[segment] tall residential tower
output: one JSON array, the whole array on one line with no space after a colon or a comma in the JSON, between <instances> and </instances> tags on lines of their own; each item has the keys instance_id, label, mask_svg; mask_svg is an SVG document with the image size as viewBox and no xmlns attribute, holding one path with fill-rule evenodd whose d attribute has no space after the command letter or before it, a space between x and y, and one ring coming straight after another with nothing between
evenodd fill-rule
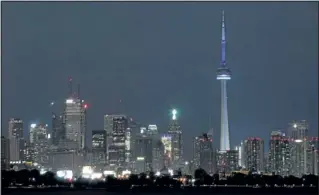
<instances>
[{"instance_id":1,"label":"tall residential tower","mask_svg":"<svg viewBox=\"0 0 319 195\"><path fill-rule=\"evenodd\" d=\"M221 47L222 51L221 52L221 65L218 69L217 72L217 80L221 80L221 134L220 147L220 151L226 151L230 149L229 127L228 123L228 119L227 98L227 80L231 80L231 71L226 65L226 44L225 29L224 10L222 13L222 30Z\"/></svg>"}]
</instances>

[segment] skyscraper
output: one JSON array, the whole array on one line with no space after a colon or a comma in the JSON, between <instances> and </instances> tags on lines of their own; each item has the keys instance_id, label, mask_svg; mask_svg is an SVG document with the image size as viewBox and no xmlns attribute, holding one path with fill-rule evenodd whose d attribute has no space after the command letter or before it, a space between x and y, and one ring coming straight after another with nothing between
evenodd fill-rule
<instances>
[{"instance_id":1,"label":"skyscraper","mask_svg":"<svg viewBox=\"0 0 319 195\"><path fill-rule=\"evenodd\" d=\"M10 139L8 139L3 136L1 136L1 170L5 170L9 168L10 155L9 140Z\"/></svg>"},{"instance_id":2,"label":"skyscraper","mask_svg":"<svg viewBox=\"0 0 319 195\"><path fill-rule=\"evenodd\" d=\"M172 145L172 150L171 157L173 166L177 166L179 165L181 160L182 160L182 132L179 124L177 118L177 111L178 110L174 109L172 111L172 119L170 122L168 129L168 133L171 137Z\"/></svg>"},{"instance_id":3,"label":"skyscraper","mask_svg":"<svg viewBox=\"0 0 319 195\"><path fill-rule=\"evenodd\" d=\"M290 151L290 141L282 131L272 131L269 143L268 168L267 170L273 173L280 175L285 176L289 175L289 172L291 168Z\"/></svg>"},{"instance_id":4,"label":"skyscraper","mask_svg":"<svg viewBox=\"0 0 319 195\"><path fill-rule=\"evenodd\" d=\"M30 142L30 147L32 150L30 156L31 154L31 160L41 165L47 165L49 162L49 157L48 153L49 145L49 140L50 138L48 132L48 128L47 130L48 125L40 124L31 124L30 127L29 137L30 139L29 144Z\"/></svg>"},{"instance_id":5,"label":"skyscraper","mask_svg":"<svg viewBox=\"0 0 319 195\"><path fill-rule=\"evenodd\" d=\"M221 66L218 68L217 73L217 80L221 80L221 134L220 147L220 151L226 151L230 149L229 127L228 120L227 96L227 80L231 80L231 70L227 67L226 62L226 40L225 29L224 10L222 13L222 28L221 49Z\"/></svg>"},{"instance_id":6,"label":"skyscraper","mask_svg":"<svg viewBox=\"0 0 319 195\"><path fill-rule=\"evenodd\" d=\"M92 162L93 166L104 166L106 162L106 132L103 130L93 130L92 133Z\"/></svg>"},{"instance_id":7,"label":"skyscraper","mask_svg":"<svg viewBox=\"0 0 319 195\"><path fill-rule=\"evenodd\" d=\"M126 164L126 153L127 145L126 141L128 136L127 131L129 130L128 126L129 122L127 116L123 115L105 115L104 118L104 129L106 130L107 138L107 158L109 165L117 167L124 167Z\"/></svg>"},{"instance_id":8,"label":"skyscraper","mask_svg":"<svg viewBox=\"0 0 319 195\"><path fill-rule=\"evenodd\" d=\"M61 142L61 141L65 139L65 131L64 129L65 127L63 123L63 116L61 115L59 116L54 113L52 113L52 144L56 146L58 146Z\"/></svg>"},{"instance_id":9,"label":"skyscraper","mask_svg":"<svg viewBox=\"0 0 319 195\"><path fill-rule=\"evenodd\" d=\"M264 172L264 142L262 139L255 137L250 137L246 139L243 144L245 157L244 158L244 166L247 170L252 171Z\"/></svg>"},{"instance_id":10,"label":"skyscraper","mask_svg":"<svg viewBox=\"0 0 319 195\"><path fill-rule=\"evenodd\" d=\"M11 161L15 161L24 160L24 153L25 147L24 149L25 142L23 134L23 122L21 119L15 118L11 118L9 121L9 132L8 136L10 147L10 159Z\"/></svg>"},{"instance_id":11,"label":"skyscraper","mask_svg":"<svg viewBox=\"0 0 319 195\"><path fill-rule=\"evenodd\" d=\"M70 85L70 93L68 98L66 99L63 117L63 121L64 125L65 133L64 147L68 149L77 149L77 150L86 148L85 147L86 141L86 112L87 106L88 105L84 104L84 101L80 99L79 90L78 88L78 94L76 95L72 93L72 81L71 77L69 81Z\"/></svg>"},{"instance_id":12,"label":"skyscraper","mask_svg":"<svg viewBox=\"0 0 319 195\"><path fill-rule=\"evenodd\" d=\"M291 141L290 144L291 163L291 167L290 174L299 177L307 173L307 153L309 142L307 141L308 135L308 123L304 120L297 122L298 121L293 121L293 122L289 124L288 135Z\"/></svg>"},{"instance_id":13,"label":"skyscraper","mask_svg":"<svg viewBox=\"0 0 319 195\"><path fill-rule=\"evenodd\" d=\"M206 134L201 135L203 136L198 136L194 138L194 144L193 159L193 163L194 161L196 167L198 167L202 168L208 173L214 173L216 167L215 166L214 150L213 149L212 137L211 137Z\"/></svg>"}]
</instances>

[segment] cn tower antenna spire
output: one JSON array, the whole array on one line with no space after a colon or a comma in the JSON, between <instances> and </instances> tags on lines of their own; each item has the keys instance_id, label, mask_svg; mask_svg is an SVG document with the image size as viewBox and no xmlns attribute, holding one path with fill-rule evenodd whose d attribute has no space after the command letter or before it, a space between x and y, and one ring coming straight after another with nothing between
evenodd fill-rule
<instances>
[{"instance_id":1,"label":"cn tower antenna spire","mask_svg":"<svg viewBox=\"0 0 319 195\"><path fill-rule=\"evenodd\" d=\"M224 9L222 12L222 30L221 45L221 64L222 66L226 66L226 37L225 28L225 24Z\"/></svg>"}]
</instances>

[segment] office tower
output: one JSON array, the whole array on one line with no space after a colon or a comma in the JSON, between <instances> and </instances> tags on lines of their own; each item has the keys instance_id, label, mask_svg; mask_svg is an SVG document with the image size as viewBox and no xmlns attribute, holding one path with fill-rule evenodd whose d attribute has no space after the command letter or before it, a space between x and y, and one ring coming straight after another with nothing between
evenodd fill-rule
<instances>
[{"instance_id":1,"label":"office tower","mask_svg":"<svg viewBox=\"0 0 319 195\"><path fill-rule=\"evenodd\" d=\"M263 172L264 170L264 141L261 139L257 137L248 137L244 142L243 146L244 148L244 152L245 156L244 161L245 168L250 171L257 172Z\"/></svg>"},{"instance_id":2,"label":"office tower","mask_svg":"<svg viewBox=\"0 0 319 195\"><path fill-rule=\"evenodd\" d=\"M52 113L52 144L56 146L58 146L64 139L65 141L65 131L64 127L65 127L63 123L63 117L61 114L60 116L55 114L56 113Z\"/></svg>"},{"instance_id":3,"label":"office tower","mask_svg":"<svg viewBox=\"0 0 319 195\"><path fill-rule=\"evenodd\" d=\"M9 143L9 139L8 139L3 136L1 136L1 170L5 170L9 169L10 161L10 152Z\"/></svg>"},{"instance_id":4,"label":"office tower","mask_svg":"<svg viewBox=\"0 0 319 195\"><path fill-rule=\"evenodd\" d=\"M30 127L29 135L30 141L29 139L30 149L32 149L31 156L32 161L41 165L44 166L48 165L49 161L49 157L48 153L49 147L49 140L50 138L48 132L48 128L47 130L48 125L42 124L31 124Z\"/></svg>"},{"instance_id":5,"label":"office tower","mask_svg":"<svg viewBox=\"0 0 319 195\"><path fill-rule=\"evenodd\" d=\"M217 155L217 169L219 173L222 173L229 174L234 171L238 171L239 170L238 161L239 156L238 150L227 150L229 151L222 152L218 152Z\"/></svg>"},{"instance_id":6,"label":"office tower","mask_svg":"<svg viewBox=\"0 0 319 195\"><path fill-rule=\"evenodd\" d=\"M78 88L78 94L76 95L72 93L72 79L69 80L70 88L70 93L68 97L65 102L64 109L63 117L63 121L65 132L65 140L63 141L64 146L63 147L70 150L80 150L85 148L86 140L86 111L88 106L84 102L84 101L80 99L79 90Z\"/></svg>"},{"instance_id":7,"label":"office tower","mask_svg":"<svg viewBox=\"0 0 319 195\"><path fill-rule=\"evenodd\" d=\"M158 134L158 130L157 125L153 124L152 126L151 123L148 127L148 134L151 135L157 135Z\"/></svg>"},{"instance_id":8,"label":"office tower","mask_svg":"<svg viewBox=\"0 0 319 195\"><path fill-rule=\"evenodd\" d=\"M308 140L307 142L308 134L308 123L304 120L297 122L298 121L293 121L293 122L289 124L288 134L289 138L294 140L290 142L291 165L291 169L290 174L299 177L303 176L302 175L307 173L307 160Z\"/></svg>"},{"instance_id":9,"label":"office tower","mask_svg":"<svg viewBox=\"0 0 319 195\"><path fill-rule=\"evenodd\" d=\"M199 167L203 169L208 173L213 174L215 171L214 160L215 162L213 145L212 140L213 142L212 137L208 136L207 134L203 134L203 135L195 137L194 140L193 163L194 162L197 168L198 167Z\"/></svg>"},{"instance_id":10,"label":"office tower","mask_svg":"<svg viewBox=\"0 0 319 195\"><path fill-rule=\"evenodd\" d=\"M241 168L245 168L245 166L244 161L246 156L244 150L244 142L242 141L240 145L235 147L235 150L239 151L238 152L238 166Z\"/></svg>"},{"instance_id":11,"label":"office tower","mask_svg":"<svg viewBox=\"0 0 319 195\"><path fill-rule=\"evenodd\" d=\"M107 146L108 162L110 166L119 168L120 167L125 167L126 163L126 148L127 150L125 143L127 135L128 124L128 120L126 116L124 115L106 115L105 118L105 122L104 124L107 135Z\"/></svg>"},{"instance_id":12,"label":"office tower","mask_svg":"<svg viewBox=\"0 0 319 195\"><path fill-rule=\"evenodd\" d=\"M227 97L227 80L231 80L231 70L227 67L226 62L226 42L225 27L224 12L223 10L222 17L222 32L221 45L222 49L221 54L221 66L218 68L217 73L217 80L221 80L221 134L220 147L220 151L225 151L230 150L229 126L228 122L228 118Z\"/></svg>"},{"instance_id":13,"label":"office tower","mask_svg":"<svg viewBox=\"0 0 319 195\"><path fill-rule=\"evenodd\" d=\"M92 165L94 166L98 166L102 168L106 163L106 132L103 130L93 130L92 133Z\"/></svg>"},{"instance_id":14,"label":"office tower","mask_svg":"<svg viewBox=\"0 0 319 195\"><path fill-rule=\"evenodd\" d=\"M171 158L173 167L176 169L179 164L181 163L182 159L182 132L179 123L177 119L177 111L178 110L174 109L172 111L172 118L169 125L168 130L168 134L170 135L172 144Z\"/></svg>"},{"instance_id":15,"label":"office tower","mask_svg":"<svg viewBox=\"0 0 319 195\"><path fill-rule=\"evenodd\" d=\"M172 158L172 137L169 135L163 135L161 138L161 140L164 146L164 165L165 167L169 167L171 166Z\"/></svg>"},{"instance_id":16,"label":"office tower","mask_svg":"<svg viewBox=\"0 0 319 195\"><path fill-rule=\"evenodd\" d=\"M24 141L23 130L23 122L21 119L15 118L11 118L9 121L9 132L8 137L10 145L10 159L11 161L15 161L24 160L24 149L25 151L24 145L25 139Z\"/></svg>"},{"instance_id":17,"label":"office tower","mask_svg":"<svg viewBox=\"0 0 319 195\"><path fill-rule=\"evenodd\" d=\"M289 175L289 172L291 168L290 149L290 141L282 131L272 131L270 136L269 147L269 152L268 159L269 157L268 166L268 171L275 174L285 176Z\"/></svg>"},{"instance_id":18,"label":"office tower","mask_svg":"<svg viewBox=\"0 0 319 195\"><path fill-rule=\"evenodd\" d=\"M143 172L146 171L150 171L152 170L153 150L153 141L152 137L148 136L144 134L141 134L137 136L135 141L134 154L137 163L138 160L143 158L143 162L145 166L143 170ZM140 167L139 170L142 170Z\"/></svg>"},{"instance_id":19,"label":"office tower","mask_svg":"<svg viewBox=\"0 0 319 195\"><path fill-rule=\"evenodd\" d=\"M160 171L160 170L164 168L164 152L165 148L163 143L162 142L160 138L156 137L155 139L154 137L153 144L152 161L152 167L154 172Z\"/></svg>"},{"instance_id":20,"label":"office tower","mask_svg":"<svg viewBox=\"0 0 319 195\"><path fill-rule=\"evenodd\" d=\"M310 174L319 175L319 138L317 137L311 137L309 140L309 144L307 152L307 174Z\"/></svg>"}]
</instances>

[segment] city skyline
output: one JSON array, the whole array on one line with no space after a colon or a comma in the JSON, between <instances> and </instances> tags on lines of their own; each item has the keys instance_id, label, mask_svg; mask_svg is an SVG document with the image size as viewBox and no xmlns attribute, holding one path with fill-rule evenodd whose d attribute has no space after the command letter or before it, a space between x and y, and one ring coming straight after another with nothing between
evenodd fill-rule
<instances>
[{"instance_id":1,"label":"city skyline","mask_svg":"<svg viewBox=\"0 0 319 195\"><path fill-rule=\"evenodd\" d=\"M71 75L82 87L81 95L89 104L88 115L88 131L95 129L103 129L103 115L113 113L127 114L143 124L156 124L162 132L168 129L170 108L179 109L179 121L186 141L213 128L215 140L220 140L220 83L215 80L215 73L220 63L220 10L225 10L227 17L227 38L230 43L227 48L228 64L236 74L228 88L229 97L230 141L233 147L246 137L257 136L267 140L272 130L289 128L287 124L293 120L307 120L309 124L309 135L315 135L317 131L318 106L317 77L318 51L316 45L318 41L316 30L318 10L309 3L249 3L238 10L235 3L219 3L211 2L176 6L176 4L155 3L161 7L149 4L109 3L102 3L94 8L89 8L82 5L73 5L71 10L65 9L63 3L57 3L52 7L38 4L20 7L16 4L3 3L3 72L3 91L2 134L6 135L9 117L17 117L23 119L26 131L31 123L37 119L51 126L51 111L62 110L62 104L67 95L67 78ZM61 104L56 107L50 107L51 100ZM43 16L47 16L42 20L32 20ZM125 13L122 17L117 13ZM30 66L26 68L23 64Z\"/></svg>"}]
</instances>

